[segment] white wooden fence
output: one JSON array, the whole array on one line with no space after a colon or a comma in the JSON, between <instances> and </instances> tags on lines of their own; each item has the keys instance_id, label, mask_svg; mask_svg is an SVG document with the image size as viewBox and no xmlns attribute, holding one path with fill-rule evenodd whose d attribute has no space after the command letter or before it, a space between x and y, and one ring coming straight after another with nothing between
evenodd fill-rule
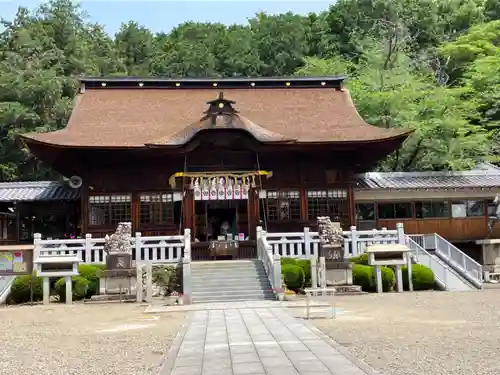
<instances>
[{"instance_id":1,"label":"white wooden fence","mask_svg":"<svg viewBox=\"0 0 500 375\"><path fill-rule=\"evenodd\" d=\"M318 232L312 232L306 227L303 232L287 233L264 233L268 244L270 245L274 255L279 255L283 257L302 258L307 258L318 255L320 241ZM352 226L349 231L344 232L344 250L346 258L358 256L364 253L367 246L375 244L405 243L405 238L404 227L402 223L397 223L395 230L387 230L385 227L380 230L372 230L358 231L355 226Z\"/></svg>"},{"instance_id":2,"label":"white wooden fence","mask_svg":"<svg viewBox=\"0 0 500 375\"><path fill-rule=\"evenodd\" d=\"M131 238L132 252L132 259L135 264L148 262L159 263L175 263L180 262L183 257L191 259L191 236L190 229L185 229L184 234L175 236L142 236L141 233L137 233ZM104 238L93 238L89 233L82 239L46 240L41 238L41 234L38 233L34 235L34 259L46 255L56 255L69 254L79 256L81 263L89 264L106 262L106 253L104 249Z\"/></svg>"},{"instance_id":3,"label":"white wooden fence","mask_svg":"<svg viewBox=\"0 0 500 375\"><path fill-rule=\"evenodd\" d=\"M190 229L186 229L183 235L171 236L142 236L140 232L130 239L133 249L132 258L135 263L151 262L156 263L179 263L183 257L191 259L191 236ZM38 256L68 254L77 255L83 264L106 263L106 253L104 249L104 238L94 238L88 233L85 238L79 239L50 240L41 238L41 234L36 233L34 237L35 253L35 260ZM314 255L318 256L319 244L319 236L317 232L312 232L306 227L303 232L287 233L267 233L262 230L262 235L274 254L282 257L309 258ZM373 244L388 243L405 243L404 225L398 222L396 230L386 230L388 229L359 231L353 226L350 231L344 232L344 249L346 257L358 256L364 253L366 246Z\"/></svg>"}]
</instances>

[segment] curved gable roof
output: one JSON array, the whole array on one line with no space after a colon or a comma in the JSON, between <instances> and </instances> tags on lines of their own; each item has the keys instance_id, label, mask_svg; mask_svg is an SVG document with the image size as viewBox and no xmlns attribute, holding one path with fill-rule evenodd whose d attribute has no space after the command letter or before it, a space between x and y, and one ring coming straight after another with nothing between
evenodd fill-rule
<instances>
[{"instance_id":1,"label":"curved gable roof","mask_svg":"<svg viewBox=\"0 0 500 375\"><path fill-rule=\"evenodd\" d=\"M251 132L260 142L273 142L285 140L304 143L366 142L406 137L412 132L398 129L384 129L367 124L358 113L347 90L336 87L286 86L275 88L251 86L248 79L245 86L229 87L191 88L172 85L168 87L148 87L96 86L84 90L77 97L73 111L66 128L55 132L23 135L25 139L59 146L78 147L144 147L151 144L172 145L179 143L168 138L188 134L196 124L200 125L200 115L205 111L207 102L212 101L222 91L226 97L237 103L238 115L232 125Z\"/></svg>"}]
</instances>

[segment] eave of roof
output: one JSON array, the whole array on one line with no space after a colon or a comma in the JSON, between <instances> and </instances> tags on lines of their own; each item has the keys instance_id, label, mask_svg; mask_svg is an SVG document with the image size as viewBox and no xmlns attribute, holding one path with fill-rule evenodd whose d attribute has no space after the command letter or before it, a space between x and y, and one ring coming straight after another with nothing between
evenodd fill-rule
<instances>
[{"instance_id":1,"label":"eave of roof","mask_svg":"<svg viewBox=\"0 0 500 375\"><path fill-rule=\"evenodd\" d=\"M0 202L11 202L34 201L50 201L73 200L78 200L80 197L80 189L76 189L70 188L67 184L54 181L30 181L28 182L6 182L0 183Z\"/></svg>"},{"instance_id":2,"label":"eave of roof","mask_svg":"<svg viewBox=\"0 0 500 375\"><path fill-rule=\"evenodd\" d=\"M357 189L378 190L399 190L432 189L456 189L471 188L488 189L500 187L500 171L493 166L493 168L485 169L479 169L481 168L460 172L373 172L357 175L356 178Z\"/></svg>"},{"instance_id":3,"label":"eave of roof","mask_svg":"<svg viewBox=\"0 0 500 375\"><path fill-rule=\"evenodd\" d=\"M87 88L97 89L122 88L130 89L131 88L177 88L181 87L187 89L201 89L205 88L210 89L216 88L221 89L238 88L242 89L247 88L267 88L272 89L288 87L301 88L342 88L343 81L348 77L343 76L315 77L240 77L222 78L218 77L208 78L173 78L151 77L83 77L79 78L80 82Z\"/></svg>"}]
</instances>

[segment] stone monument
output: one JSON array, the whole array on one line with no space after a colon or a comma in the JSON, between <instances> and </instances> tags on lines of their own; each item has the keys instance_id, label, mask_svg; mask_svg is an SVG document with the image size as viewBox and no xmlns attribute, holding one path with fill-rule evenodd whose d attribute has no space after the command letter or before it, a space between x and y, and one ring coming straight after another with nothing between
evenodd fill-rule
<instances>
[{"instance_id":1,"label":"stone monument","mask_svg":"<svg viewBox=\"0 0 500 375\"><path fill-rule=\"evenodd\" d=\"M106 262L106 269L102 271L99 280L99 295L91 297L94 300L105 300L109 301L116 300L130 301L136 299L135 291L137 284L137 273L136 269L132 267L131 223L127 222L120 222L114 234L106 235L104 249L107 255Z\"/></svg>"},{"instance_id":2,"label":"stone monument","mask_svg":"<svg viewBox=\"0 0 500 375\"><path fill-rule=\"evenodd\" d=\"M324 257L325 261L326 283L330 286L334 286L338 293L357 293L361 291L360 286L353 286L352 263L345 259L344 252L344 238L340 223L331 221L329 217L317 217L318 232L320 239L320 258Z\"/></svg>"}]
</instances>

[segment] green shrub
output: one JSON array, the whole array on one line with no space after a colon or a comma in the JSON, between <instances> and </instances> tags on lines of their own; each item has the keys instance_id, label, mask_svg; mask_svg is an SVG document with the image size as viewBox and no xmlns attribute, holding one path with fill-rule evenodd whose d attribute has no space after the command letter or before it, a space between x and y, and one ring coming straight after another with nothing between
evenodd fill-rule
<instances>
[{"instance_id":1,"label":"green shrub","mask_svg":"<svg viewBox=\"0 0 500 375\"><path fill-rule=\"evenodd\" d=\"M311 287L311 265L310 260L306 259L297 259L296 261L296 265L301 267L303 269L304 273L304 287Z\"/></svg>"},{"instance_id":2,"label":"green shrub","mask_svg":"<svg viewBox=\"0 0 500 375\"><path fill-rule=\"evenodd\" d=\"M356 257L351 257L349 260L351 263L363 265L368 265L368 254L366 253L360 256Z\"/></svg>"},{"instance_id":3,"label":"green shrub","mask_svg":"<svg viewBox=\"0 0 500 375\"><path fill-rule=\"evenodd\" d=\"M284 282L287 288L295 291L303 288L305 279L304 271L301 266L290 264L286 264L282 266L282 271Z\"/></svg>"},{"instance_id":4,"label":"green shrub","mask_svg":"<svg viewBox=\"0 0 500 375\"><path fill-rule=\"evenodd\" d=\"M72 276L72 294L73 300L79 300L84 299L87 295L88 290L90 282L85 277L78 275L80 276ZM59 298L61 302L66 301L66 289L65 282L64 278L60 278L55 285L55 291Z\"/></svg>"},{"instance_id":5,"label":"green shrub","mask_svg":"<svg viewBox=\"0 0 500 375\"><path fill-rule=\"evenodd\" d=\"M99 280L100 272L105 269L105 264L83 264L79 265L78 269L80 276L88 280L89 281L87 295L84 297L89 298L94 295L99 294Z\"/></svg>"},{"instance_id":6,"label":"green shrub","mask_svg":"<svg viewBox=\"0 0 500 375\"><path fill-rule=\"evenodd\" d=\"M354 264L352 269L353 277L353 284L361 286L363 291L374 291L374 286L373 271L372 267L360 264Z\"/></svg>"},{"instance_id":7,"label":"green shrub","mask_svg":"<svg viewBox=\"0 0 500 375\"><path fill-rule=\"evenodd\" d=\"M32 276L30 275L25 275L21 276L17 276L14 280L12 284L11 289L8 300L13 303L25 303L30 301L30 284ZM33 276L32 288L33 290L33 301L41 301L43 298L43 278Z\"/></svg>"},{"instance_id":8,"label":"green shrub","mask_svg":"<svg viewBox=\"0 0 500 375\"><path fill-rule=\"evenodd\" d=\"M284 257L280 259L280 262L282 266L287 264L296 265L296 259L288 257Z\"/></svg>"},{"instance_id":9,"label":"green shrub","mask_svg":"<svg viewBox=\"0 0 500 375\"><path fill-rule=\"evenodd\" d=\"M435 282L435 278L432 270L426 266L418 264L414 264L412 267L412 274L413 290L425 290L434 289ZM405 290L409 290L408 279L408 270L407 266L402 267L403 286Z\"/></svg>"}]
</instances>

